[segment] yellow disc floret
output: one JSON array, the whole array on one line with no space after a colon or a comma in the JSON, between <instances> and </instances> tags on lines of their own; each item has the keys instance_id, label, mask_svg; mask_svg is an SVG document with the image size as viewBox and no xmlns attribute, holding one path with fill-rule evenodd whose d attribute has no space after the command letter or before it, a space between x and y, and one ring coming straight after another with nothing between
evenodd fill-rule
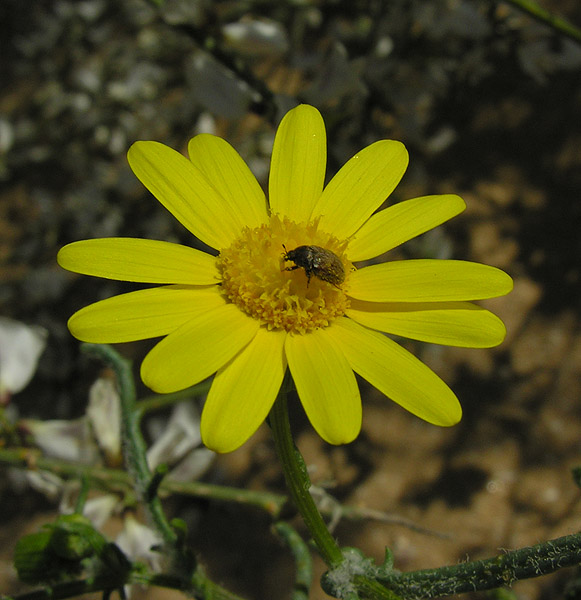
<instances>
[{"instance_id":1,"label":"yellow disc floret","mask_svg":"<svg viewBox=\"0 0 581 600\"><path fill-rule=\"evenodd\" d=\"M328 326L332 320L344 314L349 305L349 300L345 293L349 275L353 267L345 255L347 243L317 229L318 222L296 223L274 215L268 223L252 229L245 228L237 240L226 249L221 250L218 260L218 267L222 276L222 289L227 298L247 314L261 321L270 329L283 329L289 332L304 333L317 328ZM308 277L303 264L292 264L287 257L289 251L302 246L310 246L324 248L342 262L346 278L339 286L316 276Z\"/></svg>"}]
</instances>

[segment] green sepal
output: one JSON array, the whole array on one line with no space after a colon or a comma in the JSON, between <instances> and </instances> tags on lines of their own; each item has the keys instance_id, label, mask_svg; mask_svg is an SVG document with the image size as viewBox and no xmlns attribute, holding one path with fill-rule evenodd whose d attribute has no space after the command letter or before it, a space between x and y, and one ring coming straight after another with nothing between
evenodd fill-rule
<instances>
[{"instance_id":1,"label":"green sepal","mask_svg":"<svg viewBox=\"0 0 581 600\"><path fill-rule=\"evenodd\" d=\"M107 545L107 541L100 533L95 530L89 520L78 514L59 516L55 523L44 525L43 531L25 536L19 540L16 546L14 558L14 564L19 576L22 581L35 584L56 582L83 572L87 559L100 558Z\"/></svg>"},{"instance_id":2,"label":"green sepal","mask_svg":"<svg viewBox=\"0 0 581 600\"><path fill-rule=\"evenodd\" d=\"M76 575L81 569L80 564L75 562L71 563L55 555L50 548L52 533L46 531L25 536L19 540L16 546L14 557L14 565L21 581L32 584L50 583L64 578L70 575Z\"/></svg>"},{"instance_id":3,"label":"green sepal","mask_svg":"<svg viewBox=\"0 0 581 600\"><path fill-rule=\"evenodd\" d=\"M81 560L101 553L107 542L103 535L96 531L90 521L86 518L79 514L68 515L60 516L55 523L47 526L52 532L51 546L53 550L58 556L72 560Z\"/></svg>"},{"instance_id":4,"label":"green sepal","mask_svg":"<svg viewBox=\"0 0 581 600\"><path fill-rule=\"evenodd\" d=\"M394 556L392 551L387 547L385 549L384 560L382 564L376 567L375 578L380 581L387 580L394 575L395 570L394 567Z\"/></svg>"}]
</instances>

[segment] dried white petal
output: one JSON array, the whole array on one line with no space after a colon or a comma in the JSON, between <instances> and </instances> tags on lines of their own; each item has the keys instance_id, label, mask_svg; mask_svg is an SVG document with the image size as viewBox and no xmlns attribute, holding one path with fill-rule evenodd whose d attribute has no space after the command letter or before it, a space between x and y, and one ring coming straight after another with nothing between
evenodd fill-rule
<instances>
[{"instance_id":1,"label":"dried white petal","mask_svg":"<svg viewBox=\"0 0 581 600\"><path fill-rule=\"evenodd\" d=\"M123 552L130 560L146 562L153 569L159 571L161 568L162 557L161 553L152 548L159 546L162 542L161 538L158 534L148 527L136 521L132 515L128 515L124 521L124 527L115 542Z\"/></svg>"},{"instance_id":2,"label":"dried white petal","mask_svg":"<svg viewBox=\"0 0 581 600\"><path fill-rule=\"evenodd\" d=\"M119 499L116 496L109 494L88 499L83 508L83 515L88 518L96 529L100 529L110 517L119 503Z\"/></svg>"},{"instance_id":3,"label":"dried white petal","mask_svg":"<svg viewBox=\"0 0 581 600\"><path fill-rule=\"evenodd\" d=\"M97 449L92 441L90 428L85 417L74 420L51 420L45 421L29 419L21 421L21 426L33 437L35 445L40 448L45 456L73 462L88 464L95 462L98 457Z\"/></svg>"},{"instance_id":4,"label":"dried white petal","mask_svg":"<svg viewBox=\"0 0 581 600\"><path fill-rule=\"evenodd\" d=\"M121 456L121 412L119 395L113 380L105 378L99 378L91 387L89 394L89 401L87 409L87 416L91 425L98 444L105 454L110 463L119 464Z\"/></svg>"},{"instance_id":5,"label":"dried white petal","mask_svg":"<svg viewBox=\"0 0 581 600\"><path fill-rule=\"evenodd\" d=\"M171 465L182 459L189 451L201 444L200 423L200 412L193 403L184 402L175 407L171 417L162 434L148 451L147 456L148 466L153 470L162 463Z\"/></svg>"},{"instance_id":6,"label":"dried white petal","mask_svg":"<svg viewBox=\"0 0 581 600\"><path fill-rule=\"evenodd\" d=\"M61 478L54 474L47 471L26 471L26 478L30 486L35 490L45 495L50 500L54 502L58 500L63 490L65 483Z\"/></svg>"},{"instance_id":7,"label":"dried white petal","mask_svg":"<svg viewBox=\"0 0 581 600\"><path fill-rule=\"evenodd\" d=\"M0 316L0 399L4 396L21 391L29 382L35 373L39 359L46 345L46 340L48 333L44 328L37 326L28 326L23 323Z\"/></svg>"},{"instance_id":8,"label":"dried white petal","mask_svg":"<svg viewBox=\"0 0 581 600\"><path fill-rule=\"evenodd\" d=\"M168 479L175 481L181 481L183 482L194 481L202 477L208 470L216 457L216 453L204 447L193 449L168 475Z\"/></svg>"}]
</instances>

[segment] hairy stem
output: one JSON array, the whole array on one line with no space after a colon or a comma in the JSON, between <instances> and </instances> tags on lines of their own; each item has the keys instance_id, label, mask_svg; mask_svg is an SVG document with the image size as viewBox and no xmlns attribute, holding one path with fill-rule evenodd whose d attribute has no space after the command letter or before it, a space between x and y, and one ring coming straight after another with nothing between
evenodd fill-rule
<instances>
[{"instance_id":1,"label":"hairy stem","mask_svg":"<svg viewBox=\"0 0 581 600\"><path fill-rule=\"evenodd\" d=\"M282 466L288 490L295 505L299 511L322 557L330 567L336 567L342 562L343 558L341 550L330 533L310 494L311 482L302 458L293 441L288 418L287 405L287 385L283 385L269 416L275 443L276 451Z\"/></svg>"},{"instance_id":2,"label":"hairy stem","mask_svg":"<svg viewBox=\"0 0 581 600\"><path fill-rule=\"evenodd\" d=\"M581 534L573 534L506 553L492 558L445 567L391 575L384 582L389 588L404 595L406 599L415 600L445 596L468 592L492 589L508 585L518 580L527 579L549 574L563 568L578 565L581 561Z\"/></svg>"}]
</instances>

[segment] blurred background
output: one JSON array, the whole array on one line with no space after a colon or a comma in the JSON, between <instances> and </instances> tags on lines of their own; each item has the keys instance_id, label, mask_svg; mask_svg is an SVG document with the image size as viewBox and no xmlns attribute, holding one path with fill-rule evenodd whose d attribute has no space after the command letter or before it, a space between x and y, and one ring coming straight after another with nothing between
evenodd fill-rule
<instances>
[{"instance_id":1,"label":"blurred background","mask_svg":"<svg viewBox=\"0 0 581 600\"><path fill-rule=\"evenodd\" d=\"M456 564L580 530L581 497L570 470L581 463L581 278L581 46L505 3L480 0L284 0L280 1L140 0L1 0L0 11L0 315L47 329L47 345L31 384L11 399L10 418L72 419L85 413L88 391L101 367L80 356L78 342L69 335L65 322L73 312L88 303L134 288L127 284L76 276L58 269L55 253L67 242L94 237L129 236L197 244L139 183L127 166L126 151L136 139L158 140L183 152L194 134L207 131L227 138L266 187L274 130L284 112L303 101L321 109L328 134L328 178L360 148L385 137L404 141L410 153L410 168L388 203L431 193L458 193L469 208L453 221L398 248L392 257L460 258L496 265L513 275L516 289L509 296L485 303L508 325L507 342L493 350L467 350L405 342L455 390L464 408L463 422L451 429L438 429L416 419L363 383L364 431L349 446L331 447L316 436L295 401L292 424L315 483L344 503L379 510L449 536L442 538L392 523L341 521L335 532L342 546L357 546L380 562L386 545L394 551L396 568L407 570ZM215 579L249 599L289 598L293 569L289 553L270 532L270 520L255 509L175 498L167 510L190 521L190 542ZM10 566L16 539L52 519L58 505L41 493L3 476L0 480L0 592L22 591ZM204 479L222 484L284 492L284 484L265 425L242 449L216 459ZM573 571L514 585L518 599L563 598ZM581 6L577 0L543 0L542 5L581 26ZM153 342L120 346L137 365ZM316 576L311 598L324 599ZM172 595L160 590L149 590L149 599Z\"/></svg>"}]
</instances>

